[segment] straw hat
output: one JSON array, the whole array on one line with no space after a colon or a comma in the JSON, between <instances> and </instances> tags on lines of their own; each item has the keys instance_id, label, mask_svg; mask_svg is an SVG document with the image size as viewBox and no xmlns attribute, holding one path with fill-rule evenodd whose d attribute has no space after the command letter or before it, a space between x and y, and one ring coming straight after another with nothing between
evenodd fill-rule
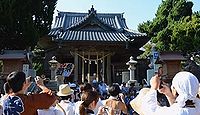
<instances>
[{"instance_id":1,"label":"straw hat","mask_svg":"<svg viewBox=\"0 0 200 115\"><path fill-rule=\"evenodd\" d=\"M141 109L142 102L143 98L150 89L148 88L142 88L139 93L136 97L136 98L133 99L130 103L131 107L140 115L144 115Z\"/></svg>"},{"instance_id":2,"label":"straw hat","mask_svg":"<svg viewBox=\"0 0 200 115\"><path fill-rule=\"evenodd\" d=\"M57 93L58 96L67 96L73 94L74 90L72 90L68 84L61 84L59 87L59 91Z\"/></svg>"}]
</instances>

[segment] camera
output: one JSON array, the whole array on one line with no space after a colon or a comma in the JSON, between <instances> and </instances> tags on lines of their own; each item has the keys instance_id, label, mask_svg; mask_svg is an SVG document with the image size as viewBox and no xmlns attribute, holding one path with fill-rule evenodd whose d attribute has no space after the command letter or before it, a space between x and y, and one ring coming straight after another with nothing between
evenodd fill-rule
<instances>
[{"instance_id":1,"label":"camera","mask_svg":"<svg viewBox=\"0 0 200 115\"><path fill-rule=\"evenodd\" d=\"M161 75L160 78L160 82L159 89L163 88L163 86L161 86L165 83L167 83L167 75Z\"/></svg>"}]
</instances>

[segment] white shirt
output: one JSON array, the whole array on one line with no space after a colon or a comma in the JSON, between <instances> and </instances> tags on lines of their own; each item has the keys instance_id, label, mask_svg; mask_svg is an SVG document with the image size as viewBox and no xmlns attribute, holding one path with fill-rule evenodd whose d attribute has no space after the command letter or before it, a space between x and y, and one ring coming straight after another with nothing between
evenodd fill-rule
<instances>
[{"instance_id":1,"label":"white shirt","mask_svg":"<svg viewBox=\"0 0 200 115\"><path fill-rule=\"evenodd\" d=\"M67 115L74 115L75 113L75 107L74 103L73 103L68 100L62 100L60 101L62 102L58 103L64 110L66 114ZM57 115L64 115L64 113L62 109L59 107L57 106L55 107L58 111L59 109L59 114Z\"/></svg>"},{"instance_id":2,"label":"white shirt","mask_svg":"<svg viewBox=\"0 0 200 115\"><path fill-rule=\"evenodd\" d=\"M38 115L59 115L58 112L59 111L54 108L56 107L51 107L48 109L38 109L37 112L38 110Z\"/></svg>"},{"instance_id":3,"label":"white shirt","mask_svg":"<svg viewBox=\"0 0 200 115\"><path fill-rule=\"evenodd\" d=\"M195 108L191 108L187 107L182 108L180 107L175 103L169 107L162 107L158 106L157 101L157 91L155 90L150 90L144 97L143 101L142 102L141 110L144 112L144 115L200 115L200 100L198 99L196 99L195 103L194 101L195 105Z\"/></svg>"}]
</instances>

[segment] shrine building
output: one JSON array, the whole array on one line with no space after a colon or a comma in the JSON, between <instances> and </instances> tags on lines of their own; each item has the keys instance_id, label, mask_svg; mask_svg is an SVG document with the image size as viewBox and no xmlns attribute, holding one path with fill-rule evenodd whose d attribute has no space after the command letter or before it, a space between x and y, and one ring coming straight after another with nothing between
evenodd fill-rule
<instances>
[{"instance_id":1,"label":"shrine building","mask_svg":"<svg viewBox=\"0 0 200 115\"><path fill-rule=\"evenodd\" d=\"M146 34L141 33L132 30L127 27L125 19L123 16L124 13L99 13L92 7L87 13L71 12L64 12L58 11L58 15L57 15L55 20L54 25L51 30L47 37L43 38L39 43L45 50L45 71L48 76L50 73L48 61L51 60L51 56L56 56L56 60L60 63L74 63L74 69L70 77L72 81L84 81L85 78L91 81L95 79L98 81L104 81L109 84L115 82L119 82L121 75L122 71L127 71L128 66L126 64L129 60L130 56L134 56L134 59L142 53L139 49L146 43L151 39L147 37Z\"/></svg>"}]
</instances>

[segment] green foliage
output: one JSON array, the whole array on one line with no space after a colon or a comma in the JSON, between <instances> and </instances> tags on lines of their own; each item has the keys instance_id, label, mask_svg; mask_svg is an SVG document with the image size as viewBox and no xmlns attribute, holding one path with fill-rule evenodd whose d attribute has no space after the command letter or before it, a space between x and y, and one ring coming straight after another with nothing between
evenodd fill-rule
<instances>
[{"instance_id":1,"label":"green foliage","mask_svg":"<svg viewBox=\"0 0 200 115\"><path fill-rule=\"evenodd\" d=\"M0 47L0 49L8 48L11 49L26 49L30 47L33 49L36 44L37 44L38 40L41 36L43 36L49 32L53 18L53 11L54 11L57 0L0 0L0 43L3 43Z\"/></svg>"},{"instance_id":2,"label":"green foliage","mask_svg":"<svg viewBox=\"0 0 200 115\"><path fill-rule=\"evenodd\" d=\"M190 52L199 50L200 46L197 44L200 44L199 33L200 28L199 23L200 25L199 18L200 20L199 12L192 13L192 8L193 4L191 1L183 0L166 0L161 3L161 4L158 9L156 15L156 17L151 21L144 22L138 26L138 31L146 33L150 38L151 36L151 42L156 44L156 49L159 51L171 51ZM148 48L147 51L151 51Z\"/></svg>"},{"instance_id":3,"label":"green foliage","mask_svg":"<svg viewBox=\"0 0 200 115\"><path fill-rule=\"evenodd\" d=\"M32 60L33 60L33 66L34 70L36 70L37 75L45 74L44 73L44 66L43 68L44 62L44 56L45 58L44 54L44 50L43 50L37 46L36 46L32 52L33 52L34 56Z\"/></svg>"},{"instance_id":4,"label":"green foliage","mask_svg":"<svg viewBox=\"0 0 200 115\"><path fill-rule=\"evenodd\" d=\"M145 49L145 52L138 57L138 59L145 59L151 54L151 50L153 45L149 42L147 43L142 47Z\"/></svg>"},{"instance_id":5,"label":"green foliage","mask_svg":"<svg viewBox=\"0 0 200 115\"><path fill-rule=\"evenodd\" d=\"M177 45L172 45L171 48L172 49L180 51L189 53L192 52L198 51L200 48L199 44L200 42L200 19L197 15L193 15L192 18L188 17L184 18L184 19L179 21L179 22L174 24L174 26L171 39L172 40L174 44L179 44Z\"/></svg>"}]
</instances>

